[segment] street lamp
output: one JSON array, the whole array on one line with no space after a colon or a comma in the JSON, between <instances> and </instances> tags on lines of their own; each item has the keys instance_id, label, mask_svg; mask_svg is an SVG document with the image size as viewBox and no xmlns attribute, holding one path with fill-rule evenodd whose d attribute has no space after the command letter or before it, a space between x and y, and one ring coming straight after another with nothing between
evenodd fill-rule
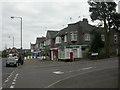
<instances>
[{"instance_id":1,"label":"street lamp","mask_svg":"<svg viewBox=\"0 0 120 90\"><path fill-rule=\"evenodd\" d=\"M15 18L19 18L21 21L21 51L22 49L22 17L13 17L13 16L10 18L14 19Z\"/></svg>"}]
</instances>

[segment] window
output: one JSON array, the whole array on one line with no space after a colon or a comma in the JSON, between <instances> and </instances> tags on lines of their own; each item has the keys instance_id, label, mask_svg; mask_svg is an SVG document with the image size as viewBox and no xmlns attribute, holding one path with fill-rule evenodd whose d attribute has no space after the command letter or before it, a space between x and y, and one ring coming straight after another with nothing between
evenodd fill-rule
<instances>
[{"instance_id":1,"label":"window","mask_svg":"<svg viewBox=\"0 0 120 90\"><path fill-rule=\"evenodd\" d=\"M64 42L67 42L67 35L65 35L64 38Z\"/></svg>"},{"instance_id":2,"label":"window","mask_svg":"<svg viewBox=\"0 0 120 90\"><path fill-rule=\"evenodd\" d=\"M77 31L73 31L75 32L71 32L71 41L77 41Z\"/></svg>"},{"instance_id":3,"label":"window","mask_svg":"<svg viewBox=\"0 0 120 90\"><path fill-rule=\"evenodd\" d=\"M44 46L46 46L46 41L44 41Z\"/></svg>"},{"instance_id":4,"label":"window","mask_svg":"<svg viewBox=\"0 0 120 90\"><path fill-rule=\"evenodd\" d=\"M117 35L114 35L114 41L116 44L117 40Z\"/></svg>"},{"instance_id":5,"label":"window","mask_svg":"<svg viewBox=\"0 0 120 90\"><path fill-rule=\"evenodd\" d=\"M105 41L105 38L103 34L101 36L101 40L104 41Z\"/></svg>"},{"instance_id":6,"label":"window","mask_svg":"<svg viewBox=\"0 0 120 90\"><path fill-rule=\"evenodd\" d=\"M61 43L61 37L59 36L57 36L55 40L55 42L56 44Z\"/></svg>"},{"instance_id":7,"label":"window","mask_svg":"<svg viewBox=\"0 0 120 90\"><path fill-rule=\"evenodd\" d=\"M45 45L50 45L51 44L51 40L49 38L47 41L46 39Z\"/></svg>"},{"instance_id":8,"label":"window","mask_svg":"<svg viewBox=\"0 0 120 90\"><path fill-rule=\"evenodd\" d=\"M85 34L84 35L84 40L86 41L90 41L90 35L91 34L87 33Z\"/></svg>"}]
</instances>

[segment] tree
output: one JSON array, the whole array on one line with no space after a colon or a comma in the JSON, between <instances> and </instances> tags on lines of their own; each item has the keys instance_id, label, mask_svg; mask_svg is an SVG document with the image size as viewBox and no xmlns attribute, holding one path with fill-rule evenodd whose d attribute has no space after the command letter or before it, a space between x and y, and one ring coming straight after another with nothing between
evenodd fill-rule
<instances>
[{"instance_id":1,"label":"tree","mask_svg":"<svg viewBox=\"0 0 120 90\"><path fill-rule=\"evenodd\" d=\"M104 47L104 43L101 39L101 34L99 32L95 31L92 32L92 33L94 36L94 38L91 43L90 52L95 53L100 53L102 47L103 48Z\"/></svg>"},{"instance_id":2,"label":"tree","mask_svg":"<svg viewBox=\"0 0 120 90\"><path fill-rule=\"evenodd\" d=\"M109 26L118 31L120 31L120 14L118 13L113 13L111 16L110 20L109 21Z\"/></svg>"},{"instance_id":3,"label":"tree","mask_svg":"<svg viewBox=\"0 0 120 90\"><path fill-rule=\"evenodd\" d=\"M93 0L89 0L88 3L90 5L89 10L89 12L91 12L90 16L92 20L92 21L99 20L103 22L104 22L104 28L105 42L104 44L106 56L108 59L109 55L109 33L108 26L108 22L112 14L116 12L116 8L117 4L114 2L97 2Z\"/></svg>"}]
</instances>

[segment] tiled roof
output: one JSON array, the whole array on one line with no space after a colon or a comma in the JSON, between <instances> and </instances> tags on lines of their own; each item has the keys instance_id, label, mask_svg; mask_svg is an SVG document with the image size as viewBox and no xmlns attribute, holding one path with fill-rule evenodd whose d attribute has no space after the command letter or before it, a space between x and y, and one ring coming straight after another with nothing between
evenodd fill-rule
<instances>
[{"instance_id":1,"label":"tiled roof","mask_svg":"<svg viewBox=\"0 0 120 90\"><path fill-rule=\"evenodd\" d=\"M59 31L54 37L55 39L56 36L60 36L64 35L68 33L70 29L69 27L72 27L72 24L74 26L77 25L82 28L83 31L86 32L87 32L92 30L96 27L94 26L82 21L78 21L80 22L69 24L67 25L69 26ZM76 28L78 26L74 27ZM82 29L77 29L80 30Z\"/></svg>"},{"instance_id":2,"label":"tiled roof","mask_svg":"<svg viewBox=\"0 0 120 90\"><path fill-rule=\"evenodd\" d=\"M54 38L54 37L59 31L48 30L47 33L47 34L50 38Z\"/></svg>"},{"instance_id":3,"label":"tiled roof","mask_svg":"<svg viewBox=\"0 0 120 90\"><path fill-rule=\"evenodd\" d=\"M44 41L45 39L45 37L37 37L36 42L36 43L40 43Z\"/></svg>"}]
</instances>

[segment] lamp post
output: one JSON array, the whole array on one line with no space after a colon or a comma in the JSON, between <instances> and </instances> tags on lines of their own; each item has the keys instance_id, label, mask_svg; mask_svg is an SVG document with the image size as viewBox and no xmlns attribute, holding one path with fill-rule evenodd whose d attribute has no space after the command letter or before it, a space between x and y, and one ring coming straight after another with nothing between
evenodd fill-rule
<instances>
[{"instance_id":1,"label":"lamp post","mask_svg":"<svg viewBox=\"0 0 120 90\"><path fill-rule=\"evenodd\" d=\"M19 18L21 21L21 27L20 25L21 29L21 51L22 49L22 17L11 17L12 19L17 18Z\"/></svg>"}]
</instances>

